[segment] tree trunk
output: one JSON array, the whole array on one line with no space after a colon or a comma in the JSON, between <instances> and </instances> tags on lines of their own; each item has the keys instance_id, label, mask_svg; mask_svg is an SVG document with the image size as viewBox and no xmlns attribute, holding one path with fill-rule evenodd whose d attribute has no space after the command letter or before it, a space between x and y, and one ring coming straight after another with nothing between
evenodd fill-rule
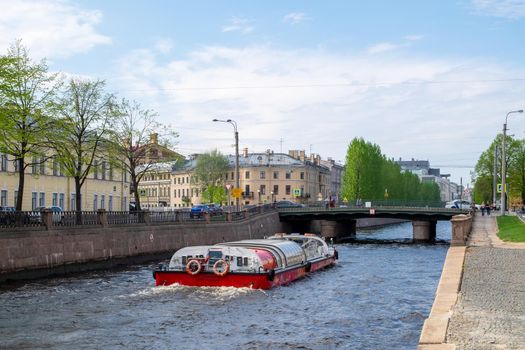
<instances>
[{"instance_id":1,"label":"tree trunk","mask_svg":"<svg viewBox=\"0 0 525 350\"><path fill-rule=\"evenodd\" d=\"M138 183L136 174L133 172L132 171L130 175L132 184L134 190L135 208L135 210L140 211L141 211L140 196L140 195L138 187Z\"/></svg>"},{"instance_id":2,"label":"tree trunk","mask_svg":"<svg viewBox=\"0 0 525 350\"><path fill-rule=\"evenodd\" d=\"M23 158L20 159L17 159L18 165L19 180L17 197L16 206L16 211L22 211L23 197L25 178L25 173Z\"/></svg>"},{"instance_id":3,"label":"tree trunk","mask_svg":"<svg viewBox=\"0 0 525 350\"><path fill-rule=\"evenodd\" d=\"M78 225L82 225L82 214L81 209L82 211L81 205L82 201L81 194L81 184L80 177L77 176L73 179L75 179L75 203L76 217L76 221Z\"/></svg>"}]
</instances>

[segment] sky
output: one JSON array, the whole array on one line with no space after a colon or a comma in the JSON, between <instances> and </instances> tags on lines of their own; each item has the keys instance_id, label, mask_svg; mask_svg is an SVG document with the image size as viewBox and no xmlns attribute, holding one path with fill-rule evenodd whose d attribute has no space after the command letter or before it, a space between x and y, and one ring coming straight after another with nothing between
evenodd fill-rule
<instances>
[{"instance_id":1,"label":"sky","mask_svg":"<svg viewBox=\"0 0 525 350\"><path fill-rule=\"evenodd\" d=\"M106 80L108 92L140 103L143 107L157 112L159 121L174 128L179 134L175 150L185 155L217 149L225 154L235 154L233 127L225 123L213 123L211 119L232 119L238 124L240 150L247 147L250 152L301 150L344 163L347 147L353 138L360 137L378 145L388 158L429 160L431 165L450 175L453 182L468 184L478 158L502 129L508 111L525 108L525 0L361 1L342 0L320 1L274 1L82 0L0 0L0 52L4 53L16 39L20 39L35 60L46 59L50 70L71 77ZM525 138L525 114L511 114L508 133L517 138Z\"/></svg>"}]
</instances>

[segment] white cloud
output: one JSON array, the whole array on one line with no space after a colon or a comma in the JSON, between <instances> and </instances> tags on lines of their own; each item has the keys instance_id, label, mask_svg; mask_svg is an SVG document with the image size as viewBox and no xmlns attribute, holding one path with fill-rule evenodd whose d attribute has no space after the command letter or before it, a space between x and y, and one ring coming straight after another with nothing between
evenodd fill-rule
<instances>
[{"instance_id":1,"label":"white cloud","mask_svg":"<svg viewBox=\"0 0 525 350\"><path fill-rule=\"evenodd\" d=\"M283 22L294 24L297 24L306 20L308 20L310 19L305 13L301 12L293 12L288 14L283 17Z\"/></svg>"},{"instance_id":2,"label":"white cloud","mask_svg":"<svg viewBox=\"0 0 525 350\"><path fill-rule=\"evenodd\" d=\"M85 52L97 45L112 43L110 38L96 32L95 27L102 19L101 11L82 9L65 1L55 0L20 0L18 1L0 1L0 48L4 50L17 39L22 39L23 44L31 50L31 56L37 58L46 57L50 59L68 57L75 54Z\"/></svg>"},{"instance_id":3,"label":"white cloud","mask_svg":"<svg viewBox=\"0 0 525 350\"><path fill-rule=\"evenodd\" d=\"M243 18L236 17L232 17L229 24L222 27L222 32L233 32L237 31L242 33L245 34L252 32L255 28L251 25L251 21L247 19Z\"/></svg>"},{"instance_id":4,"label":"white cloud","mask_svg":"<svg viewBox=\"0 0 525 350\"><path fill-rule=\"evenodd\" d=\"M525 16L525 0L471 0L472 6L476 14L498 17L513 19L517 19Z\"/></svg>"},{"instance_id":5,"label":"white cloud","mask_svg":"<svg viewBox=\"0 0 525 350\"><path fill-rule=\"evenodd\" d=\"M171 39L167 38L158 38L156 41L155 45L155 49L159 52L163 54L167 54L170 53L173 48L173 42Z\"/></svg>"},{"instance_id":6,"label":"white cloud","mask_svg":"<svg viewBox=\"0 0 525 350\"><path fill-rule=\"evenodd\" d=\"M398 48L400 46L391 43L385 42L381 43L379 43L372 46L367 49L368 53L372 54L376 54L394 50Z\"/></svg>"},{"instance_id":7,"label":"white cloud","mask_svg":"<svg viewBox=\"0 0 525 350\"><path fill-rule=\"evenodd\" d=\"M203 48L182 59L173 59L167 63L155 55L154 50L139 50L119 61L120 93L132 98L137 98L147 107L159 111L163 122L175 125L181 133L180 151L186 154L217 148L226 153L233 153L231 128L211 122L212 118L221 117L235 119L239 126L241 148L248 147L251 151L280 150L279 138L284 138L284 151L294 148L310 150L343 161L346 147L351 139L357 136L379 144L386 155L393 157L428 159L435 164L453 164L452 159L471 166L501 128L502 117L507 109L522 107L525 85L496 80L508 77L524 77L525 72L484 61L435 59L424 57L397 56L386 59L379 55L332 55L317 50L286 51L264 46L233 48L215 46ZM469 153L471 158L460 160L456 157L444 158L443 154L453 155L457 153ZM468 173L462 175L465 183ZM524 131L513 130L517 134Z\"/></svg>"}]
</instances>

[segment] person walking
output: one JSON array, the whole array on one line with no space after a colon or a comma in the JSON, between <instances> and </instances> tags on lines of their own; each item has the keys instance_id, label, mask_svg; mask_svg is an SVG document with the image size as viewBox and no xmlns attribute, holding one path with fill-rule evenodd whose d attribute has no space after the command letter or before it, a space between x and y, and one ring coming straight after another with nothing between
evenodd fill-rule
<instances>
[{"instance_id":1,"label":"person walking","mask_svg":"<svg viewBox=\"0 0 525 350\"><path fill-rule=\"evenodd\" d=\"M486 202L484 202L486 210L488 216L490 216L490 209L491 209L489 204Z\"/></svg>"},{"instance_id":2,"label":"person walking","mask_svg":"<svg viewBox=\"0 0 525 350\"><path fill-rule=\"evenodd\" d=\"M481 211L483 217L485 214L486 206L484 201L481 205Z\"/></svg>"}]
</instances>

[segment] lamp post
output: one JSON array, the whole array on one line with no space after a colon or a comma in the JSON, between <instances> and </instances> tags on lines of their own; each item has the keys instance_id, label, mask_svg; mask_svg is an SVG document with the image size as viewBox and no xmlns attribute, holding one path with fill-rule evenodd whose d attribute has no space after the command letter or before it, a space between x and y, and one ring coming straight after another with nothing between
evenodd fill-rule
<instances>
[{"instance_id":1,"label":"lamp post","mask_svg":"<svg viewBox=\"0 0 525 350\"><path fill-rule=\"evenodd\" d=\"M235 178L236 188L240 188L240 184L239 163L239 141L238 136L237 125L235 121L231 119L223 120L217 119L213 119L213 122L221 122L228 123L232 125L234 129L235 141ZM236 211L240 211L240 202L238 196L236 199Z\"/></svg>"},{"instance_id":2,"label":"lamp post","mask_svg":"<svg viewBox=\"0 0 525 350\"><path fill-rule=\"evenodd\" d=\"M506 203L507 199L506 192L506 139L507 123L507 119L510 114L517 113L523 113L523 110L516 110L508 112L505 118L505 124L503 125L503 129L502 152L502 184L501 207L501 215L505 215L506 209Z\"/></svg>"}]
</instances>

